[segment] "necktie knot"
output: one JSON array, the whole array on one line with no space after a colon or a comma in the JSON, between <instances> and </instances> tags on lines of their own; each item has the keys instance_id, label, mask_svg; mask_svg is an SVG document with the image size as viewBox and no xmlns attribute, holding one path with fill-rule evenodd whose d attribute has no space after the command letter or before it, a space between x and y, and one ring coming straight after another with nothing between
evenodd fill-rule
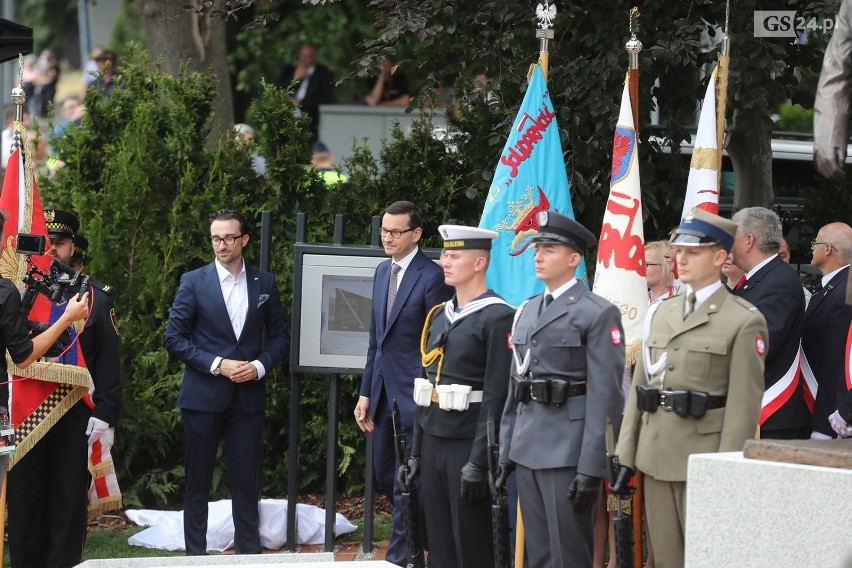
<instances>
[{"instance_id":1,"label":"necktie knot","mask_svg":"<svg viewBox=\"0 0 852 568\"><path fill-rule=\"evenodd\" d=\"M687 298L688 304L688 308L687 316L691 314L695 311L695 307L697 298L695 293L691 292Z\"/></svg>"},{"instance_id":2,"label":"necktie knot","mask_svg":"<svg viewBox=\"0 0 852 568\"><path fill-rule=\"evenodd\" d=\"M554 298L552 294L546 294L544 300L544 305L546 309L552 302Z\"/></svg>"}]
</instances>

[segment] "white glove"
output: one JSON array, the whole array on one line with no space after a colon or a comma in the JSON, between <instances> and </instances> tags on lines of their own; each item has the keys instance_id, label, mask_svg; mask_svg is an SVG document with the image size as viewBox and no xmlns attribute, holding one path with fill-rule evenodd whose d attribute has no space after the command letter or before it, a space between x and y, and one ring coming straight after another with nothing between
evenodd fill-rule
<instances>
[{"instance_id":1,"label":"white glove","mask_svg":"<svg viewBox=\"0 0 852 568\"><path fill-rule=\"evenodd\" d=\"M105 432L109 429L109 424L95 417L90 417L88 423L87 428L85 433L88 437L88 444L91 445Z\"/></svg>"},{"instance_id":2,"label":"white glove","mask_svg":"<svg viewBox=\"0 0 852 568\"><path fill-rule=\"evenodd\" d=\"M839 411L836 411L828 417L829 422L833 430L837 433L839 437L843 438L851 436L849 431L847 422L840 417Z\"/></svg>"}]
</instances>

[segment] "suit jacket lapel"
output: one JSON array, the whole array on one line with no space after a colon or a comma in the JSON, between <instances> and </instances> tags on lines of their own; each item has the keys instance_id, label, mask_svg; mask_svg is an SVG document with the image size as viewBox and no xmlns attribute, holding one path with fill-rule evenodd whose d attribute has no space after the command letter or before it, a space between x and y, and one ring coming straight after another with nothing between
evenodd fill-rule
<instances>
[{"instance_id":1,"label":"suit jacket lapel","mask_svg":"<svg viewBox=\"0 0 852 568\"><path fill-rule=\"evenodd\" d=\"M540 315L535 327L533 334L540 330L553 321L564 315L569 305L576 303L585 291L585 284L578 281L575 285L570 288L552 302L550 306ZM531 300L530 304L535 303L535 308L540 312L545 293L543 293Z\"/></svg>"},{"instance_id":2,"label":"suit jacket lapel","mask_svg":"<svg viewBox=\"0 0 852 568\"><path fill-rule=\"evenodd\" d=\"M845 294L846 282L848 277L849 269L845 268L833 277L826 285L821 292L812 296L807 308L805 316L806 319L812 315L818 308L822 304L824 299L831 293L840 293ZM836 291L841 288L840 292Z\"/></svg>"},{"instance_id":3,"label":"suit jacket lapel","mask_svg":"<svg viewBox=\"0 0 852 568\"><path fill-rule=\"evenodd\" d=\"M390 316L387 321L387 327L391 328L405 301L412 291L421 274L421 270L425 256L422 252L418 251L405 271L401 282L398 282L398 290ZM387 289L389 285L390 275L388 277L388 285L385 286L385 304L387 301Z\"/></svg>"},{"instance_id":4,"label":"suit jacket lapel","mask_svg":"<svg viewBox=\"0 0 852 568\"><path fill-rule=\"evenodd\" d=\"M206 286L209 296L209 304L215 312L224 314L224 323L232 338L237 339L233 331L233 327L230 320L222 291L217 269L215 262L208 265L208 270L205 279L209 285Z\"/></svg>"},{"instance_id":5,"label":"suit jacket lapel","mask_svg":"<svg viewBox=\"0 0 852 568\"><path fill-rule=\"evenodd\" d=\"M247 301L248 303L246 316L241 335L244 333L250 322L257 312L259 299L259 276L256 270L252 267L246 266L247 290Z\"/></svg>"},{"instance_id":6,"label":"suit jacket lapel","mask_svg":"<svg viewBox=\"0 0 852 568\"><path fill-rule=\"evenodd\" d=\"M386 329L386 308L391 267L391 261L384 261L379 267L376 274L376 282L377 292L373 308L376 322L377 337L383 337Z\"/></svg>"},{"instance_id":7,"label":"suit jacket lapel","mask_svg":"<svg viewBox=\"0 0 852 568\"><path fill-rule=\"evenodd\" d=\"M756 287L760 285L761 282L775 267L784 262L780 257L777 256L764 266L748 280L742 290L740 290L738 295L742 296Z\"/></svg>"}]
</instances>

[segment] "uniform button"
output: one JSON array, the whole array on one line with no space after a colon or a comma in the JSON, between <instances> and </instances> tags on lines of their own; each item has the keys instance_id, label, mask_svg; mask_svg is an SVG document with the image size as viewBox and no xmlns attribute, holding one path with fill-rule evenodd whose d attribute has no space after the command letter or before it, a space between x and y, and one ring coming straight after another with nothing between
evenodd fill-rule
<instances>
[{"instance_id":1,"label":"uniform button","mask_svg":"<svg viewBox=\"0 0 852 568\"><path fill-rule=\"evenodd\" d=\"M532 362L534 365L538 365L539 361L538 359L533 359Z\"/></svg>"},{"instance_id":2,"label":"uniform button","mask_svg":"<svg viewBox=\"0 0 852 568\"><path fill-rule=\"evenodd\" d=\"M674 345L673 348L674 351L678 351L679 349L679 345Z\"/></svg>"},{"instance_id":3,"label":"uniform button","mask_svg":"<svg viewBox=\"0 0 852 568\"><path fill-rule=\"evenodd\" d=\"M705 345L705 350L709 350L709 345Z\"/></svg>"},{"instance_id":4,"label":"uniform button","mask_svg":"<svg viewBox=\"0 0 852 568\"><path fill-rule=\"evenodd\" d=\"M532 342L531 342L533 346L537 346L538 345L538 341L536 340L532 340Z\"/></svg>"},{"instance_id":5,"label":"uniform button","mask_svg":"<svg viewBox=\"0 0 852 568\"><path fill-rule=\"evenodd\" d=\"M382 349L382 353L383 355L387 355L387 353L388 353L386 349Z\"/></svg>"},{"instance_id":6,"label":"uniform button","mask_svg":"<svg viewBox=\"0 0 852 568\"><path fill-rule=\"evenodd\" d=\"M673 364L669 364L668 366L668 370L670 371L674 369L674 365Z\"/></svg>"}]
</instances>

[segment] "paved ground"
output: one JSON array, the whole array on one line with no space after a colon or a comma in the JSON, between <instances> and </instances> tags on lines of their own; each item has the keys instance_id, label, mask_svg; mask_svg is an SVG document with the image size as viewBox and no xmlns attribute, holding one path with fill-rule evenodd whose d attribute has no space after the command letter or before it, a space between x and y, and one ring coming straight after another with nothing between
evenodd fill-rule
<instances>
[{"instance_id":1,"label":"paved ground","mask_svg":"<svg viewBox=\"0 0 852 568\"><path fill-rule=\"evenodd\" d=\"M360 543L344 543L337 545L334 553L335 561L384 560L388 542L387 540L378 543L377 549L372 554L368 553L362 553ZM325 551L323 544L317 545L304 545L299 547L299 553L319 553ZM262 554L276 554L281 552L276 550L265 550ZM223 552L223 554L233 554L233 549Z\"/></svg>"}]
</instances>

